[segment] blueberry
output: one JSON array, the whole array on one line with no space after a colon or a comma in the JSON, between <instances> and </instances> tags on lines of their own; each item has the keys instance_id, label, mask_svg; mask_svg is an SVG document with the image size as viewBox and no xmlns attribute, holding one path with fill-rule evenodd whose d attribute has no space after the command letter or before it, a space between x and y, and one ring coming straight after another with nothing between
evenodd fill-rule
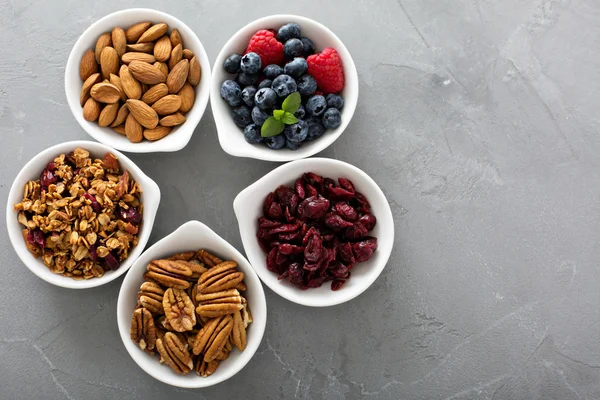
<instances>
[{"instance_id":1,"label":"blueberry","mask_svg":"<svg viewBox=\"0 0 600 400\"><path fill-rule=\"evenodd\" d=\"M232 114L234 122L237 126L241 128L245 128L248 124L252 123L251 114L250 108L244 104L233 109Z\"/></svg>"},{"instance_id":2,"label":"blueberry","mask_svg":"<svg viewBox=\"0 0 600 400\"><path fill-rule=\"evenodd\" d=\"M325 98L321 95L316 95L309 98L305 105L307 113L312 116L321 116L326 110L327 106Z\"/></svg>"},{"instance_id":3,"label":"blueberry","mask_svg":"<svg viewBox=\"0 0 600 400\"><path fill-rule=\"evenodd\" d=\"M310 39L306 37L302 37L301 39L303 46L303 56L307 57L315 52L315 49L314 44L311 39Z\"/></svg>"},{"instance_id":4,"label":"blueberry","mask_svg":"<svg viewBox=\"0 0 600 400\"><path fill-rule=\"evenodd\" d=\"M263 125L266 120L269 116L266 112L263 111L259 108L255 106L252 110L251 115L253 121L256 125L261 126Z\"/></svg>"},{"instance_id":5,"label":"blueberry","mask_svg":"<svg viewBox=\"0 0 600 400\"><path fill-rule=\"evenodd\" d=\"M293 38L285 42L284 47L284 56L288 59L292 59L296 57L302 57L303 45L300 39Z\"/></svg>"},{"instance_id":6,"label":"blueberry","mask_svg":"<svg viewBox=\"0 0 600 400\"><path fill-rule=\"evenodd\" d=\"M306 59L299 57L297 57L290 61L284 66L284 73L291 76L296 79L305 73L308 69L308 65Z\"/></svg>"},{"instance_id":7,"label":"blueberry","mask_svg":"<svg viewBox=\"0 0 600 400\"><path fill-rule=\"evenodd\" d=\"M244 132L244 137L247 142L250 143L254 144L259 143L263 141L263 139L261 135L261 131L260 127L254 124L250 124L245 127Z\"/></svg>"},{"instance_id":8,"label":"blueberry","mask_svg":"<svg viewBox=\"0 0 600 400\"><path fill-rule=\"evenodd\" d=\"M272 80L283 73L283 68L276 64L270 64L264 68L263 72L266 78Z\"/></svg>"},{"instance_id":9,"label":"blueberry","mask_svg":"<svg viewBox=\"0 0 600 400\"><path fill-rule=\"evenodd\" d=\"M317 83L315 79L310 74L305 74L300 77L297 82L297 88L300 94L304 96L309 96L313 94L317 89Z\"/></svg>"},{"instance_id":10,"label":"blueberry","mask_svg":"<svg viewBox=\"0 0 600 400\"><path fill-rule=\"evenodd\" d=\"M240 66L242 71L246 73L251 75L256 74L260 71L261 65L261 61L260 57L257 53L251 52L246 54L242 57Z\"/></svg>"},{"instance_id":11,"label":"blueberry","mask_svg":"<svg viewBox=\"0 0 600 400\"><path fill-rule=\"evenodd\" d=\"M269 88L263 88L258 90L256 94L254 99L256 106L263 110L268 110L273 108L276 104L277 96L274 90Z\"/></svg>"},{"instance_id":12,"label":"blueberry","mask_svg":"<svg viewBox=\"0 0 600 400\"><path fill-rule=\"evenodd\" d=\"M326 97L327 106L330 107L337 108L335 109L341 110L344 104L344 99L340 95L334 94L328 94Z\"/></svg>"},{"instance_id":13,"label":"blueberry","mask_svg":"<svg viewBox=\"0 0 600 400\"><path fill-rule=\"evenodd\" d=\"M296 124L291 125L287 125L284 130L284 133L288 141L301 142L305 140L308 134L308 125L304 120L299 120Z\"/></svg>"},{"instance_id":14,"label":"blueberry","mask_svg":"<svg viewBox=\"0 0 600 400\"><path fill-rule=\"evenodd\" d=\"M273 89L279 97L287 97L291 93L296 91L297 87L296 83L294 79L288 75L283 74L275 78L273 81L272 87Z\"/></svg>"},{"instance_id":15,"label":"blueberry","mask_svg":"<svg viewBox=\"0 0 600 400\"><path fill-rule=\"evenodd\" d=\"M285 143L285 147L291 150L296 150L300 148L301 144L301 142L294 142L286 139Z\"/></svg>"},{"instance_id":16,"label":"blueberry","mask_svg":"<svg viewBox=\"0 0 600 400\"><path fill-rule=\"evenodd\" d=\"M341 125L341 114L339 110L335 108L328 108L323 115L322 120L323 126L327 129L334 129Z\"/></svg>"},{"instance_id":17,"label":"blueberry","mask_svg":"<svg viewBox=\"0 0 600 400\"><path fill-rule=\"evenodd\" d=\"M301 34L301 29L299 25L295 23L289 23L284 25L279 29L277 38L279 42L284 43L293 38L300 38Z\"/></svg>"},{"instance_id":18,"label":"blueberry","mask_svg":"<svg viewBox=\"0 0 600 400\"><path fill-rule=\"evenodd\" d=\"M239 84L245 87L245 86L254 85L258 82L259 77L257 74L253 75L244 72L240 72L237 77L237 80Z\"/></svg>"},{"instance_id":19,"label":"blueberry","mask_svg":"<svg viewBox=\"0 0 600 400\"><path fill-rule=\"evenodd\" d=\"M265 143L269 148L277 150L282 148L285 144L286 140L284 134L280 134L278 135L266 138L264 140Z\"/></svg>"},{"instance_id":20,"label":"blueberry","mask_svg":"<svg viewBox=\"0 0 600 400\"><path fill-rule=\"evenodd\" d=\"M311 118L307 120L308 130L308 134L306 140L309 141L314 140L320 137L324 134L325 130L325 129L321 122L321 119L317 118Z\"/></svg>"},{"instance_id":21,"label":"blueberry","mask_svg":"<svg viewBox=\"0 0 600 400\"><path fill-rule=\"evenodd\" d=\"M254 106L254 97L257 91L257 89L253 86L247 86L242 90L241 95L241 97L245 104L249 106L250 107Z\"/></svg>"},{"instance_id":22,"label":"blueberry","mask_svg":"<svg viewBox=\"0 0 600 400\"><path fill-rule=\"evenodd\" d=\"M265 79L259 83L258 88L258 89L267 88L271 88L272 84L272 80L268 79Z\"/></svg>"},{"instance_id":23,"label":"blueberry","mask_svg":"<svg viewBox=\"0 0 600 400\"><path fill-rule=\"evenodd\" d=\"M241 96L241 90L239 84L231 80L227 80L222 83L220 91L221 96L230 106L234 107L240 105L242 101Z\"/></svg>"},{"instance_id":24,"label":"blueberry","mask_svg":"<svg viewBox=\"0 0 600 400\"><path fill-rule=\"evenodd\" d=\"M298 119L302 119L305 117L306 113L305 109L303 105L300 105L299 109L294 113L294 116Z\"/></svg>"},{"instance_id":25,"label":"blueberry","mask_svg":"<svg viewBox=\"0 0 600 400\"><path fill-rule=\"evenodd\" d=\"M235 53L231 55L225 60L223 65L225 70L229 73L232 74L239 72L240 68L240 64L242 56L239 54Z\"/></svg>"}]
</instances>

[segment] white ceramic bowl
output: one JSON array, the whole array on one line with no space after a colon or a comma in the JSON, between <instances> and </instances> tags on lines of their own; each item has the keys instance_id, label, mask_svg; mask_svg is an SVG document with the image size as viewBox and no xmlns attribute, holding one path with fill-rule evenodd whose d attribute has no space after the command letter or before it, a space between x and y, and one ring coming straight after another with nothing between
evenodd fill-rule
<instances>
[{"instance_id":1,"label":"white ceramic bowl","mask_svg":"<svg viewBox=\"0 0 600 400\"><path fill-rule=\"evenodd\" d=\"M288 163L278 167L238 194L234 201L233 205L245 251L254 269L264 283L276 293L293 302L307 306L320 307L336 305L351 300L366 290L378 277L388 261L394 242L394 222L390 207L381 189L367 174L358 168L342 161L323 158L309 158ZM296 179L306 172L312 172L336 180L340 176L352 181L357 191L363 193L371 204L373 214L377 219L376 227L368 234L377 238L378 248L371 258L366 262L355 264L350 278L339 291L331 291L331 283L327 282L320 287L302 290L292 285L286 280L279 281L276 274L266 269L266 254L260 247L257 240L258 218L263 215L262 209L264 200L268 194L283 184L293 186Z\"/></svg>"},{"instance_id":2,"label":"white ceramic bowl","mask_svg":"<svg viewBox=\"0 0 600 400\"><path fill-rule=\"evenodd\" d=\"M150 9L127 9L110 14L97 21L84 31L75 44L68 59L65 74L65 88L67 100L75 119L88 134L98 141L109 145L119 150L136 153L165 152L178 151L187 145L206 108L208 102L211 71L209 59L202 44L196 35L188 26L178 19L168 14ZM99 127L96 122L89 122L84 119L81 106L79 100L82 83L79 74L79 66L82 55L89 49L94 49L98 36L105 32L110 32L113 28L118 26L124 29L142 21L150 21L154 23L163 22L169 24L169 31L174 28L178 29L182 37L185 48L192 50L199 60L202 70L202 78L196 89L196 95L195 102L192 108L186 115L187 119L185 123L177 127L166 137L155 142L145 141L138 143L132 143L126 137L115 132L110 128Z\"/></svg>"},{"instance_id":3,"label":"white ceramic bowl","mask_svg":"<svg viewBox=\"0 0 600 400\"><path fill-rule=\"evenodd\" d=\"M211 106L221 146L226 152L234 156L245 157L278 162L285 162L309 157L323 150L333 143L343 132L348 125L356 109L359 89L358 76L355 65L349 52L340 39L330 30L323 25L315 21L304 17L293 15L274 15L259 19L250 23L238 31L225 45L219 54L214 64L211 86ZM345 86L341 93L344 98L344 106L341 112L342 116L342 123L338 128L326 131L322 137L312 142L304 142L300 149L293 151L285 148L280 150L272 150L261 144L249 144L244 138L242 130L236 126L232 119L230 106L220 97L220 87L222 82L233 77L224 70L223 65L226 58L233 53L243 53L252 35L262 29L277 29L289 22L298 23L301 27L303 36L310 38L314 42L317 53L327 47L335 47L341 58L344 66Z\"/></svg>"},{"instance_id":4,"label":"white ceramic bowl","mask_svg":"<svg viewBox=\"0 0 600 400\"><path fill-rule=\"evenodd\" d=\"M228 379L241 370L252 358L259 346L265 330L267 315L265 295L259 279L250 265L240 252L204 224L197 221L189 221L172 233L159 241L145 251L136 261L124 280L119 295L117 307L117 319L120 336L127 350L133 359L143 370L156 379L168 384L184 388L199 388L211 386ZM137 302L137 295L147 266L152 260L177 253L197 249L205 249L210 251L224 259L237 261L239 270L244 273L247 290L244 294L247 300L253 319L247 330L247 347L243 352L234 349L226 360L222 361L213 375L203 378L192 372L187 375L176 374L168 365L160 364L156 356L152 356L141 350L130 338L131 317Z\"/></svg>"},{"instance_id":5,"label":"white ceramic bowl","mask_svg":"<svg viewBox=\"0 0 600 400\"><path fill-rule=\"evenodd\" d=\"M18 174L13 183L9 193L6 211L6 224L11 242L17 254L25 265L37 276L50 283L57 286L74 289L82 289L100 286L114 280L126 272L143 250L150 236L160 201L160 190L157 184L126 156L110 147L100 143L89 141L72 141L56 145L41 152L29 161ZM102 277L85 280L77 280L57 274L52 273L40 258L36 258L27 250L22 234L23 227L17 220L17 214L14 210L14 205L22 200L24 186L30 180L37 180L48 163L61 154L66 154L79 147L88 150L93 157L102 158L106 152L111 152L117 157L123 170L128 170L131 177L141 184L143 192L141 199L144 205L142 223L138 236L140 240L127 259L123 261L118 269L113 271L107 271Z\"/></svg>"}]
</instances>

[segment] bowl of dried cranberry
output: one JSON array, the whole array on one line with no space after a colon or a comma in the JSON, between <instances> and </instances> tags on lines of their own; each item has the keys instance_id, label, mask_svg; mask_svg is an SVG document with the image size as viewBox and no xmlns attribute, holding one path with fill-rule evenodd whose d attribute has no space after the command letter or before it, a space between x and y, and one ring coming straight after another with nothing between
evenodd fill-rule
<instances>
[{"instance_id":1,"label":"bowl of dried cranberry","mask_svg":"<svg viewBox=\"0 0 600 400\"><path fill-rule=\"evenodd\" d=\"M356 67L349 52L340 39L324 25L304 17L292 15L273 15L251 22L233 35L223 48L215 61L211 83L211 105L221 146L230 155L279 162L285 162L309 157L323 150L333 143L346 129L356 109L359 87Z\"/></svg>"},{"instance_id":2,"label":"bowl of dried cranberry","mask_svg":"<svg viewBox=\"0 0 600 400\"><path fill-rule=\"evenodd\" d=\"M307 306L319 307L336 305L351 300L366 290L378 277L388 261L394 242L394 223L391 210L384 194L372 178L358 168L342 161L322 158L311 158L291 162L277 168L238 194L233 205L247 257L260 278L269 288L290 301Z\"/></svg>"}]
</instances>

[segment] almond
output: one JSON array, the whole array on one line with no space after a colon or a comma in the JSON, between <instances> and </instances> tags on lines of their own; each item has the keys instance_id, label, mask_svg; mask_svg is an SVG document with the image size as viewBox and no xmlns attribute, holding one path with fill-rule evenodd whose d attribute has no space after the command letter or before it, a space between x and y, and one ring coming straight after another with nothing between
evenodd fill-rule
<instances>
[{"instance_id":1,"label":"almond","mask_svg":"<svg viewBox=\"0 0 600 400\"><path fill-rule=\"evenodd\" d=\"M191 50L187 49L183 49L182 55L184 59L188 59L189 60L193 58L194 57L194 53Z\"/></svg>"},{"instance_id":2,"label":"almond","mask_svg":"<svg viewBox=\"0 0 600 400\"><path fill-rule=\"evenodd\" d=\"M185 59L179 62L169 73L166 83L170 93L177 93L183 86L186 82L189 70L189 61Z\"/></svg>"},{"instance_id":3,"label":"almond","mask_svg":"<svg viewBox=\"0 0 600 400\"><path fill-rule=\"evenodd\" d=\"M121 135L126 135L125 129L125 125L123 124L113 127L112 128L113 130Z\"/></svg>"},{"instance_id":4,"label":"almond","mask_svg":"<svg viewBox=\"0 0 600 400\"><path fill-rule=\"evenodd\" d=\"M146 129L143 131L143 135L147 140L154 141L161 139L168 135L171 131L172 129L171 127L161 126L157 126L156 128L152 129Z\"/></svg>"},{"instance_id":5,"label":"almond","mask_svg":"<svg viewBox=\"0 0 600 400\"><path fill-rule=\"evenodd\" d=\"M172 70L178 62L179 63L182 59L182 48L181 44L178 44L178 45L174 47L171 53L168 63L169 70Z\"/></svg>"},{"instance_id":6,"label":"almond","mask_svg":"<svg viewBox=\"0 0 600 400\"><path fill-rule=\"evenodd\" d=\"M173 48L180 44L182 45L183 43L181 36L178 30L176 28L172 30L170 36L170 40Z\"/></svg>"},{"instance_id":7,"label":"almond","mask_svg":"<svg viewBox=\"0 0 600 400\"><path fill-rule=\"evenodd\" d=\"M112 104L107 104L102 110L99 116L98 121L98 125L102 127L106 127L113 123L116 117L119 110L119 103L114 103Z\"/></svg>"},{"instance_id":8,"label":"almond","mask_svg":"<svg viewBox=\"0 0 600 400\"><path fill-rule=\"evenodd\" d=\"M130 71L137 80L143 83L152 85L165 82L165 77L163 73L157 68L152 65L145 62L137 61L132 61L128 66Z\"/></svg>"},{"instance_id":9,"label":"almond","mask_svg":"<svg viewBox=\"0 0 600 400\"><path fill-rule=\"evenodd\" d=\"M169 73L169 68L166 63L157 61L153 65L161 71L165 77L165 82L167 78Z\"/></svg>"},{"instance_id":10,"label":"almond","mask_svg":"<svg viewBox=\"0 0 600 400\"><path fill-rule=\"evenodd\" d=\"M98 72L98 65L95 58L95 53L91 50L87 50L82 57L80 63L80 78L85 81L92 75Z\"/></svg>"},{"instance_id":11,"label":"almond","mask_svg":"<svg viewBox=\"0 0 600 400\"><path fill-rule=\"evenodd\" d=\"M150 43L129 44L127 45L126 50L130 52L141 52L151 54L153 53L154 46L154 42L148 42Z\"/></svg>"},{"instance_id":12,"label":"almond","mask_svg":"<svg viewBox=\"0 0 600 400\"><path fill-rule=\"evenodd\" d=\"M139 122L135 119L133 115L130 113L127 118L125 124L125 133L127 137L131 142L136 143L141 142L143 138L143 129Z\"/></svg>"},{"instance_id":13,"label":"almond","mask_svg":"<svg viewBox=\"0 0 600 400\"><path fill-rule=\"evenodd\" d=\"M90 93L91 97L95 100L102 103L115 103L119 101L120 97L120 92L118 88L114 85L106 82L102 82L96 84L91 87Z\"/></svg>"},{"instance_id":14,"label":"almond","mask_svg":"<svg viewBox=\"0 0 600 400\"><path fill-rule=\"evenodd\" d=\"M122 65L119 73L121 81L122 88L128 98L133 99L139 99L142 95L142 89L141 85L133 76L126 65Z\"/></svg>"},{"instance_id":15,"label":"almond","mask_svg":"<svg viewBox=\"0 0 600 400\"><path fill-rule=\"evenodd\" d=\"M189 83L185 83L182 89L178 93L178 94L182 101L179 111L185 113L189 111L192 107L194 103L195 99L195 90Z\"/></svg>"},{"instance_id":16,"label":"almond","mask_svg":"<svg viewBox=\"0 0 600 400\"><path fill-rule=\"evenodd\" d=\"M101 67L102 75L104 79L108 79L110 76L110 74L117 74L119 69L119 57L117 51L112 47L107 46L102 50L100 63Z\"/></svg>"},{"instance_id":17,"label":"almond","mask_svg":"<svg viewBox=\"0 0 600 400\"><path fill-rule=\"evenodd\" d=\"M200 82L201 76L201 67L199 62L196 56L194 56L190 61L188 77L188 81L191 85L196 86Z\"/></svg>"},{"instance_id":18,"label":"almond","mask_svg":"<svg viewBox=\"0 0 600 400\"><path fill-rule=\"evenodd\" d=\"M172 47L170 39L166 36L162 36L161 38L157 40L155 45L153 53L156 60L164 62L168 60L172 51Z\"/></svg>"},{"instance_id":19,"label":"almond","mask_svg":"<svg viewBox=\"0 0 600 400\"><path fill-rule=\"evenodd\" d=\"M100 82L100 73L95 73L91 75L85 80L85 81L82 86L80 97L80 103L82 107L90 97L90 91L92 86Z\"/></svg>"},{"instance_id":20,"label":"almond","mask_svg":"<svg viewBox=\"0 0 600 400\"><path fill-rule=\"evenodd\" d=\"M112 31L111 36L113 48L117 51L118 56L121 57L126 51L127 41L125 31L119 27L115 27Z\"/></svg>"},{"instance_id":21,"label":"almond","mask_svg":"<svg viewBox=\"0 0 600 400\"><path fill-rule=\"evenodd\" d=\"M108 32L104 33L98 37L95 48L95 58L97 63L100 64L101 57L101 53L104 48L108 46L111 46L112 44L111 34Z\"/></svg>"},{"instance_id":22,"label":"almond","mask_svg":"<svg viewBox=\"0 0 600 400\"><path fill-rule=\"evenodd\" d=\"M142 126L146 128L151 129L155 128L158 124L158 116L155 110L148 105L142 101L130 99L126 101L130 112L130 116L133 116Z\"/></svg>"},{"instance_id":23,"label":"almond","mask_svg":"<svg viewBox=\"0 0 600 400\"><path fill-rule=\"evenodd\" d=\"M122 104L124 105L121 105L116 116L114 120L110 126L113 127L120 125L121 125L125 122L127 117L129 114L129 110L126 104Z\"/></svg>"},{"instance_id":24,"label":"almond","mask_svg":"<svg viewBox=\"0 0 600 400\"><path fill-rule=\"evenodd\" d=\"M167 115L171 114L175 112L180 108L181 104L181 98L177 95L172 94L163 97L157 101L152 105L152 109L159 115Z\"/></svg>"},{"instance_id":25,"label":"almond","mask_svg":"<svg viewBox=\"0 0 600 400\"><path fill-rule=\"evenodd\" d=\"M145 31L137 41L137 43L147 42L151 42L156 40L162 36L165 35L168 29L168 25L165 23L160 23L152 26Z\"/></svg>"},{"instance_id":26,"label":"almond","mask_svg":"<svg viewBox=\"0 0 600 400\"><path fill-rule=\"evenodd\" d=\"M179 113L175 113L175 114L168 115L160 119L159 124L163 126L169 126L169 127L183 124L186 120L186 118L183 114Z\"/></svg>"},{"instance_id":27,"label":"almond","mask_svg":"<svg viewBox=\"0 0 600 400\"><path fill-rule=\"evenodd\" d=\"M126 101L127 97L124 91L123 90L120 77L114 74L110 74L109 81L110 83L114 85L119 89L121 98L122 101Z\"/></svg>"},{"instance_id":28,"label":"almond","mask_svg":"<svg viewBox=\"0 0 600 400\"><path fill-rule=\"evenodd\" d=\"M165 83L162 83L155 85L146 92L144 94L141 99L143 101L147 104L151 105L163 97L168 95L168 89Z\"/></svg>"},{"instance_id":29,"label":"almond","mask_svg":"<svg viewBox=\"0 0 600 400\"><path fill-rule=\"evenodd\" d=\"M99 116L101 111L101 105L92 98L88 98L83 107L83 116L85 120L91 122L97 120Z\"/></svg>"},{"instance_id":30,"label":"almond","mask_svg":"<svg viewBox=\"0 0 600 400\"><path fill-rule=\"evenodd\" d=\"M150 54L139 52L126 52L122 57L121 59L124 64L128 64L133 61L140 61L148 63L154 63L156 60L154 56Z\"/></svg>"},{"instance_id":31,"label":"almond","mask_svg":"<svg viewBox=\"0 0 600 400\"><path fill-rule=\"evenodd\" d=\"M152 24L151 22L141 22L139 23L134 25L127 29L125 33L126 34L126 38L128 43L136 43L141 36Z\"/></svg>"}]
</instances>

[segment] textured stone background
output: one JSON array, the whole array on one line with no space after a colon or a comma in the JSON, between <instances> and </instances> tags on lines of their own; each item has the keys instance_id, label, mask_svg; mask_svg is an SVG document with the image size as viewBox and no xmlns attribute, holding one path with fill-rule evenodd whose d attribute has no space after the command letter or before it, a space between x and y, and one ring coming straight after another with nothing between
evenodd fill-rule
<instances>
[{"instance_id":1,"label":"textured stone background","mask_svg":"<svg viewBox=\"0 0 600 400\"><path fill-rule=\"evenodd\" d=\"M5 229L0 230L3 300L0 305L0 399L151 399L168 398L195 399L235 398L280 399L600 399L600 255L599 168L600 4L597 0L383 0L275 2L263 0L151 1L42 1L0 0L0 133L3 138L0 193L5 200L12 180L24 163L44 148L67 140L90 139L72 117L64 96L63 72L72 44L89 24L112 11L138 5L158 8L184 20L200 36L212 61L229 36L249 21L271 13L300 13L324 23L339 35L354 56L361 82L359 105L352 124L338 141L320 155L352 162L374 177L389 198L396 223L396 244L387 268L372 288L348 304L323 310L293 305L266 289L270 317L263 343L253 360L233 380L202 391L179 390L153 380L134 364L124 349L117 332L115 310L120 281L89 291L72 291L48 285L26 270L10 247ZM187 148L177 153L130 156L161 186L163 197L150 245L190 219L202 220L237 247L242 248L230 202L240 190L276 166L270 163L229 157L219 147L209 108Z\"/></svg>"}]
</instances>

